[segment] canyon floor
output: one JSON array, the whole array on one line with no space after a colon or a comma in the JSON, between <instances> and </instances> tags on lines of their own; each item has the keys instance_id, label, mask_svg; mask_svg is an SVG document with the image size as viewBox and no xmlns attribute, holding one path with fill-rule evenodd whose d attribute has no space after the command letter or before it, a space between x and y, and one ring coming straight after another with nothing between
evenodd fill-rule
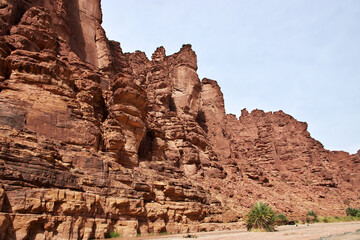
<instances>
[{"instance_id":1,"label":"canyon floor","mask_svg":"<svg viewBox=\"0 0 360 240\"><path fill-rule=\"evenodd\" d=\"M154 240L156 239L177 240L190 239L213 240L249 240L247 239L256 240L300 240L360 240L360 222L342 222L340 223L329 223L305 224L301 224L297 226L289 226L291 225L277 227L276 232L247 232L246 229L226 231L210 232L188 234L184 234L160 236L152 236L136 238L131 239L150 239ZM117 238L121 240L125 238Z\"/></svg>"}]
</instances>

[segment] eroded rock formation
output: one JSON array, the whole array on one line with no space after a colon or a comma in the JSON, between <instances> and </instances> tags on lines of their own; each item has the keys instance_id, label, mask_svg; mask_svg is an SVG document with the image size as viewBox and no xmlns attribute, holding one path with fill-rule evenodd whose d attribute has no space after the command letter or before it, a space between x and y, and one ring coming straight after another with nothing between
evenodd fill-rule
<instances>
[{"instance_id":1,"label":"eroded rock formation","mask_svg":"<svg viewBox=\"0 0 360 240\"><path fill-rule=\"evenodd\" d=\"M307 132L307 125L282 112L268 113L258 110L249 113L244 109L240 118L226 114L221 89L215 81L208 79L198 80L196 55L189 45L184 45L178 53L167 56L163 47L157 48L150 61L143 52L123 53L119 43L108 40L101 26L102 17L99 0L54 0L0 0L0 239L80 239L101 238L115 231L126 237L141 234L167 232L171 233L235 228L242 226L242 217L250 205L259 200L268 202L279 211L298 217L312 209L323 215L343 214L346 207L359 202L360 156L328 151Z\"/></svg>"}]
</instances>

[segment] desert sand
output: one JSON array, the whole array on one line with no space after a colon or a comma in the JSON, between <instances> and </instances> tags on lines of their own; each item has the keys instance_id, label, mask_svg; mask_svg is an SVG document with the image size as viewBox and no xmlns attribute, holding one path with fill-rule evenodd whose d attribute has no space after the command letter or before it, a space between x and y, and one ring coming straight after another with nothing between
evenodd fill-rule
<instances>
[{"instance_id":1,"label":"desert sand","mask_svg":"<svg viewBox=\"0 0 360 240\"><path fill-rule=\"evenodd\" d=\"M307 224L303 224L296 226L281 226L276 228L277 232L248 232L244 229L240 230L225 231L201 233L186 234L159 236L142 237L141 239L152 239L181 240L188 239L211 240L277 240L341 240L360 240L360 222L343 222L341 223L327 223Z\"/></svg>"}]
</instances>

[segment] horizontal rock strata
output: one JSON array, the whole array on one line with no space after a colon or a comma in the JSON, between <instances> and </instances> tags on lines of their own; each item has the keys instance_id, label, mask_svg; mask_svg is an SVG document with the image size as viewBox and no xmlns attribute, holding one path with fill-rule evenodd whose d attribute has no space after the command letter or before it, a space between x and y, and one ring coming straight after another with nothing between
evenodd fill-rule
<instances>
[{"instance_id":1,"label":"horizontal rock strata","mask_svg":"<svg viewBox=\"0 0 360 240\"><path fill-rule=\"evenodd\" d=\"M240 118L225 113L223 96L217 82L209 79L200 80L197 74L197 58L190 45L184 45L178 53L167 56L163 47L157 48L150 61L143 52L123 53L119 43L108 40L101 26L102 17L99 0L2 0L0 6L0 239L81 239L104 238L114 231L125 237L160 232L176 233L230 229L243 227L243 217L254 202L262 200L271 204L275 209L295 218L303 217L310 208L322 215L343 215L345 208L359 202L360 155L328 151L307 132L307 125L282 112L268 113L259 110L243 111Z\"/></svg>"}]
</instances>

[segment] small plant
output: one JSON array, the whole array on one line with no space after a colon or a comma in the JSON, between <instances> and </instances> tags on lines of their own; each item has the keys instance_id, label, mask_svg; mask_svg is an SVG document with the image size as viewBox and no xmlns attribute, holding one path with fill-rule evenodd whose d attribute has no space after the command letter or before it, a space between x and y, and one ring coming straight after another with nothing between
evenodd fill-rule
<instances>
[{"instance_id":1,"label":"small plant","mask_svg":"<svg viewBox=\"0 0 360 240\"><path fill-rule=\"evenodd\" d=\"M288 218L283 214L279 213L278 212L275 216L275 225L279 226L282 225L287 225L289 222Z\"/></svg>"},{"instance_id":2,"label":"small plant","mask_svg":"<svg viewBox=\"0 0 360 240\"><path fill-rule=\"evenodd\" d=\"M340 222L344 222L359 221L360 219L360 217L346 216L342 217L334 216L336 217L328 216L326 217L318 217L318 221L320 222L329 223Z\"/></svg>"},{"instance_id":3,"label":"small plant","mask_svg":"<svg viewBox=\"0 0 360 240\"><path fill-rule=\"evenodd\" d=\"M318 219L318 218L317 214L312 210L309 210L306 215L306 222L308 223L312 223L320 221Z\"/></svg>"},{"instance_id":4,"label":"small plant","mask_svg":"<svg viewBox=\"0 0 360 240\"><path fill-rule=\"evenodd\" d=\"M247 230L250 231L254 229L258 229L267 231L271 232L274 231L275 215L274 211L271 208L268 204L257 202L251 209L247 216L246 222Z\"/></svg>"},{"instance_id":5,"label":"small plant","mask_svg":"<svg viewBox=\"0 0 360 240\"><path fill-rule=\"evenodd\" d=\"M346 214L347 216L360 217L360 209L348 207L346 210Z\"/></svg>"},{"instance_id":6,"label":"small plant","mask_svg":"<svg viewBox=\"0 0 360 240\"><path fill-rule=\"evenodd\" d=\"M116 232L115 232L111 232L109 233L104 237L107 238L118 238L122 236L118 233Z\"/></svg>"}]
</instances>

